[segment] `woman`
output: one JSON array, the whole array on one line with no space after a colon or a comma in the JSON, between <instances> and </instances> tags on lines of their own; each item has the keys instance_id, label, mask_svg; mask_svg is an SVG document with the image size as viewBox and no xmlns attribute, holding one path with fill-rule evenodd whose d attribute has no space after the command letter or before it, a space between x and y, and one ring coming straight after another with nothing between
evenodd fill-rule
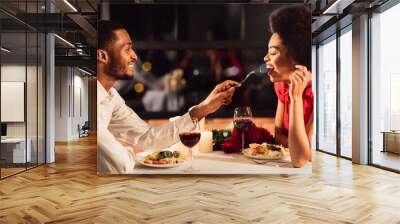
<instances>
[{"instance_id":1,"label":"woman","mask_svg":"<svg viewBox=\"0 0 400 224\"><path fill-rule=\"evenodd\" d=\"M275 140L277 144L281 144L289 147L293 167L301 167L311 160L311 144L313 132L313 95L311 85L311 79L312 75L309 70L311 66L311 15L309 11L304 5L299 6L292 6L281 8L273 12L269 19L269 24L272 35L269 41L267 54L264 58L265 63L270 70L268 74L272 82L274 82L275 91L278 97L278 102L275 119Z\"/></svg>"}]
</instances>

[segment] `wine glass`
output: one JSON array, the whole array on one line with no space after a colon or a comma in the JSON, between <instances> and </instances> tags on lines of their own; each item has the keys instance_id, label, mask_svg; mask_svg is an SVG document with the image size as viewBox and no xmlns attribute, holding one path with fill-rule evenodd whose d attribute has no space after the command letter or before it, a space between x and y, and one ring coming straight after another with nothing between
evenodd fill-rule
<instances>
[{"instance_id":1,"label":"wine glass","mask_svg":"<svg viewBox=\"0 0 400 224\"><path fill-rule=\"evenodd\" d=\"M241 132L242 146L242 152L244 149L245 140L244 137L245 137L244 134L249 128L252 122L252 115L250 107L236 107L234 111L234 125L237 130Z\"/></svg>"},{"instance_id":2,"label":"wine glass","mask_svg":"<svg viewBox=\"0 0 400 224\"><path fill-rule=\"evenodd\" d=\"M186 131L179 133L179 137L182 144L189 148L188 149L190 155L190 159L191 163L189 168L188 171L194 171L193 164L193 147L197 145L200 140L201 136L201 134L198 120L194 118L192 120L195 126L195 128L191 131Z\"/></svg>"}]
</instances>

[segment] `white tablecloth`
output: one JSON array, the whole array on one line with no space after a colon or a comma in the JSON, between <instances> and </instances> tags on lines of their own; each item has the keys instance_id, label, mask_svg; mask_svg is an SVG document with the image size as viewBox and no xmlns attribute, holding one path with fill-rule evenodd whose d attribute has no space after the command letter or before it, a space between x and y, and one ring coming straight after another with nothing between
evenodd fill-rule
<instances>
[{"instance_id":1,"label":"white tablecloth","mask_svg":"<svg viewBox=\"0 0 400 224\"><path fill-rule=\"evenodd\" d=\"M195 170L189 172L188 169L190 162L188 162L177 167L169 168L159 168L147 167L137 162L133 174L212 174L216 175L221 174L311 174L312 170L312 165L310 162L301 168L293 168L289 160L281 161L269 161L264 164L259 164L240 154L226 154L222 152L214 152L210 153L198 153L195 157L193 165Z\"/></svg>"}]
</instances>

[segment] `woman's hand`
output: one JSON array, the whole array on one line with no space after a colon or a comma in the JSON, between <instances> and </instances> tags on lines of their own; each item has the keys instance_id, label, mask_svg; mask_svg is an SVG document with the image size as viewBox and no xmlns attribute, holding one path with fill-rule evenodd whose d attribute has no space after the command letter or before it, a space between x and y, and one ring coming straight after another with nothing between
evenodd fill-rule
<instances>
[{"instance_id":1,"label":"woman's hand","mask_svg":"<svg viewBox=\"0 0 400 224\"><path fill-rule=\"evenodd\" d=\"M290 84L289 95L291 100L297 100L302 99L302 97L304 90L311 79L312 77L312 73L306 69L308 68L302 65L295 65L295 71L291 74L290 79Z\"/></svg>"}]
</instances>

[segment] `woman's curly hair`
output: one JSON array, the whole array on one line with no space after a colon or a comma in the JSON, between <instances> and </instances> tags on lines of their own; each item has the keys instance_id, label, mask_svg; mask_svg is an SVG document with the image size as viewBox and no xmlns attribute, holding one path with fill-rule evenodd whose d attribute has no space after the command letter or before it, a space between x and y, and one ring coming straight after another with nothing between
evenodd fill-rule
<instances>
[{"instance_id":1,"label":"woman's curly hair","mask_svg":"<svg viewBox=\"0 0 400 224\"><path fill-rule=\"evenodd\" d=\"M271 33L277 33L283 41L283 45L287 48L288 55L294 60L310 69L311 67L311 14L309 9L304 5L295 5L280 8L276 10L270 15L269 20L269 25Z\"/></svg>"}]
</instances>

